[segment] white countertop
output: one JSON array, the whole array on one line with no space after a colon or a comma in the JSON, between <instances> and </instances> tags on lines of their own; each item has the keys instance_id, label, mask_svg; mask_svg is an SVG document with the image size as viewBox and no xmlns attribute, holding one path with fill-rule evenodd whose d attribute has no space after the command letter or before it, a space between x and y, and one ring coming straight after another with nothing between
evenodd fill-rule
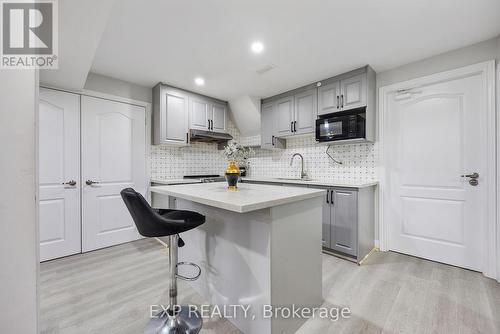
<instances>
[{"instance_id":1,"label":"white countertop","mask_svg":"<svg viewBox=\"0 0 500 334\"><path fill-rule=\"evenodd\" d=\"M315 179L307 181L297 180L288 180L275 178L255 177L243 177L242 180L252 181L259 182L264 182L288 184L300 184L309 185L324 186L337 187L358 188L362 188L374 186L378 184L378 181L362 181L340 180L321 180Z\"/></svg>"},{"instance_id":2,"label":"white countertop","mask_svg":"<svg viewBox=\"0 0 500 334\"><path fill-rule=\"evenodd\" d=\"M186 184L192 184L201 183L201 179L164 179L166 180L151 179L150 182L153 183L167 185Z\"/></svg>"},{"instance_id":3,"label":"white countertop","mask_svg":"<svg viewBox=\"0 0 500 334\"><path fill-rule=\"evenodd\" d=\"M189 184L170 186L154 186L150 188L151 192L161 194L172 196L211 206L218 208L241 213L267 208L321 196L324 196L326 190L308 188L267 185L243 183L238 183L238 190L234 191L228 190L226 182L217 182L215 183Z\"/></svg>"}]
</instances>

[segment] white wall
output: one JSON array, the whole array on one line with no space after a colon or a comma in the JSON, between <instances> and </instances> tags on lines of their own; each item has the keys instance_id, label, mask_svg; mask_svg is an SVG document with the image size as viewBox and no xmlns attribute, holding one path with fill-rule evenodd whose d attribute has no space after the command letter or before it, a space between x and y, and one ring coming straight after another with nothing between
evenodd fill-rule
<instances>
[{"instance_id":1,"label":"white wall","mask_svg":"<svg viewBox=\"0 0 500 334\"><path fill-rule=\"evenodd\" d=\"M438 55L412 63L408 64L383 72L377 73L377 86L380 87L428 75L453 69L493 59L500 59L499 39L495 38L486 41Z\"/></svg>"},{"instance_id":2,"label":"white wall","mask_svg":"<svg viewBox=\"0 0 500 334\"><path fill-rule=\"evenodd\" d=\"M38 82L35 72L30 70L0 70L0 174L2 178L0 199L0 333L37 333L37 287L38 265L38 233L36 221L37 209L35 197L36 191L36 171L35 127L37 104L37 92Z\"/></svg>"},{"instance_id":3,"label":"white wall","mask_svg":"<svg viewBox=\"0 0 500 334\"><path fill-rule=\"evenodd\" d=\"M108 94L123 97L129 99L152 103L152 88L138 85L132 83L90 72L88 75L87 80L85 84L84 89Z\"/></svg>"}]
</instances>

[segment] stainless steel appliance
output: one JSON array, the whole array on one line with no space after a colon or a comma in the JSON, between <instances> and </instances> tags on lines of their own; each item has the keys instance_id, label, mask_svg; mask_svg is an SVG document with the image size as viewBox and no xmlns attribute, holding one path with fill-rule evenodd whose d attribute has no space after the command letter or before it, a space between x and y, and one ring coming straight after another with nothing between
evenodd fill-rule
<instances>
[{"instance_id":1,"label":"stainless steel appliance","mask_svg":"<svg viewBox=\"0 0 500 334\"><path fill-rule=\"evenodd\" d=\"M198 179L203 183L221 182L225 181L225 177L224 176L216 175L210 175L204 174L206 175L186 175L182 178L187 179Z\"/></svg>"},{"instance_id":2,"label":"stainless steel appliance","mask_svg":"<svg viewBox=\"0 0 500 334\"><path fill-rule=\"evenodd\" d=\"M365 138L365 132L366 129L364 113L355 113L339 115L337 112L333 114L330 114L321 116L316 121L316 141L321 142Z\"/></svg>"}]
</instances>

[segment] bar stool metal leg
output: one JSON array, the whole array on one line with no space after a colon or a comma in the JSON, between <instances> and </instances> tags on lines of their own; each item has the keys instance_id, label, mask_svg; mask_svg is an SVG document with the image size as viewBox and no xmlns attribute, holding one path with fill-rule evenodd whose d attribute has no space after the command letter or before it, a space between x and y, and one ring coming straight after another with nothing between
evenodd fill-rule
<instances>
[{"instance_id":1,"label":"bar stool metal leg","mask_svg":"<svg viewBox=\"0 0 500 334\"><path fill-rule=\"evenodd\" d=\"M189 309L189 306L181 306L177 305L177 274L178 252L178 235L169 235L169 255L170 269L169 308L169 312L163 312L156 318L151 319L144 333L147 334L198 334L202 326L202 319L199 312Z\"/></svg>"}]
</instances>

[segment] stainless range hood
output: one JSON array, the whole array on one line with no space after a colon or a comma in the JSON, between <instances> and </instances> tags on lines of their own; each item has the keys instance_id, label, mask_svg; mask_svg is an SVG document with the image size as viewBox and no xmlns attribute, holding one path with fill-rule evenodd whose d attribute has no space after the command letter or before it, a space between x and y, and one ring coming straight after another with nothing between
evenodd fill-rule
<instances>
[{"instance_id":1,"label":"stainless range hood","mask_svg":"<svg viewBox=\"0 0 500 334\"><path fill-rule=\"evenodd\" d=\"M190 142L198 142L217 143L220 149L222 149L226 143L234 138L229 134L203 130L191 129L190 132Z\"/></svg>"}]
</instances>

